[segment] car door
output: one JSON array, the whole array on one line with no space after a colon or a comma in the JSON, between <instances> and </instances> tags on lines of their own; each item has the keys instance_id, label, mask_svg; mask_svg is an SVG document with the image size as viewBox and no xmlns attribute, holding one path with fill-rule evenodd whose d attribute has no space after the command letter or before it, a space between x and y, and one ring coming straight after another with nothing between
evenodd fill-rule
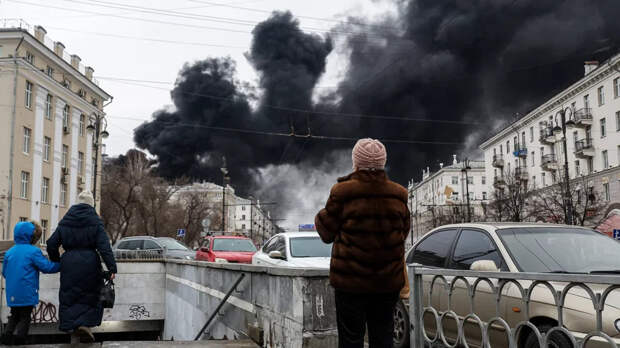
<instances>
[{"instance_id":1,"label":"car door","mask_svg":"<svg viewBox=\"0 0 620 348\"><path fill-rule=\"evenodd\" d=\"M407 263L417 263L432 268L445 268L452 248L458 232L457 228L448 228L435 231L428 234L418 243L413 251L409 253ZM423 293L424 306L431 306L435 309L441 312L447 310L447 293L444 288L444 284L440 281L436 281L433 290L432 298L430 305L428 302L431 284L433 276L423 276ZM436 334L437 329L434 316L430 313L426 313L423 318L425 327L427 334L431 337Z\"/></svg>"},{"instance_id":2,"label":"car door","mask_svg":"<svg viewBox=\"0 0 620 348\"><path fill-rule=\"evenodd\" d=\"M143 247L144 250L149 251L150 256L157 256L154 254L159 254L159 255L163 254L163 249L159 244L154 241L150 240L144 240Z\"/></svg>"},{"instance_id":3,"label":"car door","mask_svg":"<svg viewBox=\"0 0 620 348\"><path fill-rule=\"evenodd\" d=\"M269 252L275 250L275 244L277 240L278 236L274 236L266 242L262 249L254 256L255 264L260 265L271 265L273 264L272 259L268 257Z\"/></svg>"},{"instance_id":4,"label":"car door","mask_svg":"<svg viewBox=\"0 0 620 348\"><path fill-rule=\"evenodd\" d=\"M465 228L460 231L456 244L453 249L448 267L452 269L463 270L470 270L473 263L477 261L486 260L492 261L498 270L507 271L507 266L498 249L488 232L480 229ZM478 285L473 302L475 314L479 316L482 321L487 322L498 315L503 315L501 306L498 314L496 308L496 297L488 283L483 282ZM459 316L461 320L471 312L471 303L467 288L464 282L460 281L455 284L455 288L452 297L452 310ZM474 346L480 346L482 341L481 330L476 322L468 321L464 326L464 331L468 344ZM508 342L502 326L494 325L491 333L491 347L508 347ZM446 321L444 328L447 336L456 339L457 335L456 323L451 319ZM470 287L475 282L476 278L467 277ZM498 286L496 280L491 280L494 286Z\"/></svg>"}]
</instances>

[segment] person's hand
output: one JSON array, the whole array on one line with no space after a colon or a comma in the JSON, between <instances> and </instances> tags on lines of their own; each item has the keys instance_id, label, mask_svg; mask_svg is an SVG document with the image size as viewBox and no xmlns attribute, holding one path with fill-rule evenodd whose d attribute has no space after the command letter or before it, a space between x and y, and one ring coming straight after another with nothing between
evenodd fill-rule
<instances>
[{"instance_id":1,"label":"person's hand","mask_svg":"<svg viewBox=\"0 0 620 348\"><path fill-rule=\"evenodd\" d=\"M115 273L110 273L110 280L114 280L115 278Z\"/></svg>"}]
</instances>

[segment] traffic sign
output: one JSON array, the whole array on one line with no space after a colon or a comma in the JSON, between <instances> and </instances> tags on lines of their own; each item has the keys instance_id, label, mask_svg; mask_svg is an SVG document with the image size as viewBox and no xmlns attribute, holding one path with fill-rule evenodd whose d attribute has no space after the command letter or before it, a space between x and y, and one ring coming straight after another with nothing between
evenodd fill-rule
<instances>
[{"instance_id":1,"label":"traffic sign","mask_svg":"<svg viewBox=\"0 0 620 348\"><path fill-rule=\"evenodd\" d=\"M617 240L620 240L620 229L614 229L613 232L613 238Z\"/></svg>"},{"instance_id":2,"label":"traffic sign","mask_svg":"<svg viewBox=\"0 0 620 348\"><path fill-rule=\"evenodd\" d=\"M184 237L185 235L186 230L184 229L178 229L177 232L177 237Z\"/></svg>"}]
</instances>

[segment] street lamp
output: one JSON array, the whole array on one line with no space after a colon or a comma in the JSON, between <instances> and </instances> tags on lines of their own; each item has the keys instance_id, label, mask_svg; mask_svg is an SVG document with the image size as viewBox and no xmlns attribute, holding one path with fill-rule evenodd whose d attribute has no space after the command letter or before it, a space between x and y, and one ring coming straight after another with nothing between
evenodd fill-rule
<instances>
[{"instance_id":1,"label":"street lamp","mask_svg":"<svg viewBox=\"0 0 620 348\"><path fill-rule=\"evenodd\" d=\"M93 195L94 202L95 208L97 204L97 186L98 166L100 149L101 143L101 139L109 138L109 134L107 130L107 120L103 114L93 113L89 118L89 125L85 128L89 131L94 132L93 142L93 146L95 151L95 158L93 171L94 171L93 178L94 176L93 185L94 187L92 191Z\"/></svg>"},{"instance_id":2,"label":"street lamp","mask_svg":"<svg viewBox=\"0 0 620 348\"><path fill-rule=\"evenodd\" d=\"M466 222L471 222L471 221L470 200L468 182L469 182L468 177L468 171L471 170L470 163L469 161L466 157L463 164L463 169L461 169L461 172L464 173L465 177L466 194L467 202L466 200L467 208L467 217L468 221Z\"/></svg>"},{"instance_id":3,"label":"street lamp","mask_svg":"<svg viewBox=\"0 0 620 348\"><path fill-rule=\"evenodd\" d=\"M223 175L222 180L222 233L226 232L225 226L226 220L225 214L226 216L226 207L225 198L227 184L229 183L230 179L228 175L228 171L226 167L226 160L225 156L222 157L223 165L220 169Z\"/></svg>"},{"instance_id":4,"label":"street lamp","mask_svg":"<svg viewBox=\"0 0 620 348\"><path fill-rule=\"evenodd\" d=\"M556 125L553 130L554 134L557 138L560 133L562 136L562 140L564 156L564 171L565 191L564 202L565 224L569 225L573 224L572 198L570 192L569 172L568 165L567 142L566 130L567 126L574 125L573 118L573 109L570 107L563 108L557 112L555 116L555 121ZM569 122L567 122L566 115L568 111ZM560 116L560 122L558 122L558 116Z\"/></svg>"}]
</instances>

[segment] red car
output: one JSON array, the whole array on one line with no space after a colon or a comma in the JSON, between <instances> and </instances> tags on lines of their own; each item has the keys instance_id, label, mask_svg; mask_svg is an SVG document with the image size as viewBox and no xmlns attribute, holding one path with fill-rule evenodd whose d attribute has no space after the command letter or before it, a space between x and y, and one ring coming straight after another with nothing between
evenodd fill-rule
<instances>
[{"instance_id":1,"label":"red car","mask_svg":"<svg viewBox=\"0 0 620 348\"><path fill-rule=\"evenodd\" d=\"M252 257L257 250L255 246L249 238L232 236L210 236L212 237L207 237L203 244L197 251L196 256L196 260L215 262L244 263L251 264L252 262Z\"/></svg>"}]
</instances>

